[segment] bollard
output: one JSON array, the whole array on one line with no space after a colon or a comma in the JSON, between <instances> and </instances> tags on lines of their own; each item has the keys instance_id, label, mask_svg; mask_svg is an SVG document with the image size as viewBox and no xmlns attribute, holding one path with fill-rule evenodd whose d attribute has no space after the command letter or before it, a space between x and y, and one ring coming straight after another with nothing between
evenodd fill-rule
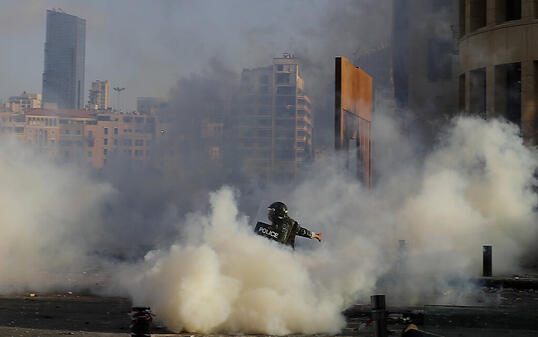
<instances>
[{"instance_id":1,"label":"bollard","mask_svg":"<svg viewBox=\"0 0 538 337\"><path fill-rule=\"evenodd\" d=\"M385 299L385 295L371 295L371 301L372 319L374 322L375 337L387 337L387 330L385 316L386 306Z\"/></svg>"},{"instance_id":2,"label":"bollard","mask_svg":"<svg viewBox=\"0 0 538 337\"><path fill-rule=\"evenodd\" d=\"M484 245L483 248L483 276L486 277L491 277L492 275L492 246L490 245Z\"/></svg>"},{"instance_id":3,"label":"bollard","mask_svg":"<svg viewBox=\"0 0 538 337\"><path fill-rule=\"evenodd\" d=\"M152 321L152 317L153 315L149 307L134 307L129 311L129 315L131 318L131 326L130 324L131 332L131 337L150 337L150 328Z\"/></svg>"}]
</instances>

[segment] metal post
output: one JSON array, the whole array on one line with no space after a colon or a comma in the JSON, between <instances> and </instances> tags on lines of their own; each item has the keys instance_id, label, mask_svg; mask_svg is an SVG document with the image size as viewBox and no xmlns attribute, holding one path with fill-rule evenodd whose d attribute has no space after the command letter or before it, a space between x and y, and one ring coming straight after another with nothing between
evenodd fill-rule
<instances>
[{"instance_id":1,"label":"metal post","mask_svg":"<svg viewBox=\"0 0 538 337\"><path fill-rule=\"evenodd\" d=\"M371 295L371 301L372 319L374 323L375 337L387 337L387 330L385 318L386 303L385 302L385 295Z\"/></svg>"},{"instance_id":2,"label":"metal post","mask_svg":"<svg viewBox=\"0 0 538 337\"><path fill-rule=\"evenodd\" d=\"M486 277L491 277L492 275L492 246L490 245L484 245L483 248L483 276Z\"/></svg>"},{"instance_id":3,"label":"metal post","mask_svg":"<svg viewBox=\"0 0 538 337\"><path fill-rule=\"evenodd\" d=\"M131 332L131 337L151 337L150 330L152 319L152 315L150 307L134 307L129 311L129 315L131 318L131 326L130 324Z\"/></svg>"}]
</instances>

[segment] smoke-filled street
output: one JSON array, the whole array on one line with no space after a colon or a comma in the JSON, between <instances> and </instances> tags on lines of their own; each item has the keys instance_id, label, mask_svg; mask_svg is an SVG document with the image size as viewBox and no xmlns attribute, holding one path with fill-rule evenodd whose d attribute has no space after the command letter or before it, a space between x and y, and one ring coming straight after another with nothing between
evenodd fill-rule
<instances>
[{"instance_id":1,"label":"smoke-filled street","mask_svg":"<svg viewBox=\"0 0 538 337\"><path fill-rule=\"evenodd\" d=\"M144 336L157 335L366 336L534 336L538 332L538 71L538 5L536 1L374 0L230 0L168 1L0 0L0 45L4 46L0 69L0 336Z\"/></svg>"}]
</instances>

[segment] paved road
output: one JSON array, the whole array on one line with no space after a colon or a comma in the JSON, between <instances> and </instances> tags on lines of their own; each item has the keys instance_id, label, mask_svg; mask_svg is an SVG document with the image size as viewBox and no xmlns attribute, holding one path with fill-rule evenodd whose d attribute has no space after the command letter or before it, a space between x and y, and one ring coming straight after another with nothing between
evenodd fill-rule
<instances>
[{"instance_id":1,"label":"paved road","mask_svg":"<svg viewBox=\"0 0 538 337\"><path fill-rule=\"evenodd\" d=\"M108 298L71 294L37 295L33 298L28 294L19 296L0 296L0 336L66 336L97 337L129 336L129 320L127 313L131 303L125 298ZM538 336L538 292L531 289L510 289L497 290L492 289L483 289L491 296L496 296L499 300L495 306L474 307L452 306L428 306L389 308L389 329L394 332L391 336L398 336L407 322L404 317L411 312L424 314L418 326L427 331L446 337L477 336L489 336L493 337L508 336ZM369 308L366 304L353 307L349 315L347 328L342 331L341 336L373 336L373 327L364 324L369 320ZM193 334L172 334L163 327L153 329L154 336L190 336Z\"/></svg>"}]
</instances>

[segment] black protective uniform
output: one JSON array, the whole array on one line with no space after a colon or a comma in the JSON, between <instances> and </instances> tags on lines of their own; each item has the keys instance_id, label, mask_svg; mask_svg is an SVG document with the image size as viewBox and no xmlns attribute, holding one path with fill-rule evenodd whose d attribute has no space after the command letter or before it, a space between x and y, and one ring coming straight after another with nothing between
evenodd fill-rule
<instances>
[{"instance_id":1,"label":"black protective uniform","mask_svg":"<svg viewBox=\"0 0 538 337\"><path fill-rule=\"evenodd\" d=\"M312 239L317 235L309 230L300 226L298 223L287 215L288 212L287 207L283 202L273 202L268 208L268 218L271 222L271 226L262 222L258 222L255 228L256 234L261 235L286 245L288 245L294 248L296 235Z\"/></svg>"},{"instance_id":2,"label":"black protective uniform","mask_svg":"<svg viewBox=\"0 0 538 337\"><path fill-rule=\"evenodd\" d=\"M291 218L286 216L282 219L277 219L279 220L273 222L272 226L279 235L277 241L278 241L286 245L289 245L294 248L295 244L295 239L296 235L312 239L314 233L307 229L300 226L296 221Z\"/></svg>"}]
</instances>

